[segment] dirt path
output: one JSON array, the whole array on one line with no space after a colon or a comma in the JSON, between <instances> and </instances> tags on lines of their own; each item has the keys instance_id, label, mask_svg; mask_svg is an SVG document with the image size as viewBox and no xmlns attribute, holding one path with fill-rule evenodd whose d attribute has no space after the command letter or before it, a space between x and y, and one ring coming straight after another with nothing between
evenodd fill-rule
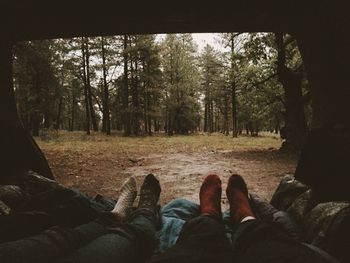
<instances>
[{"instance_id":1,"label":"dirt path","mask_svg":"<svg viewBox=\"0 0 350 263\"><path fill-rule=\"evenodd\" d=\"M222 204L227 204L225 194L226 185L229 177L232 173L238 173L244 177L248 185L249 190L258 194L265 198L270 199L282 176L295 170L296 158L285 154L278 151L281 141L276 137L271 136L254 138L248 137L243 137L235 139L220 135L212 136L191 136L139 138L107 137L99 134L89 137L79 134L74 136L70 135L55 141L38 141L46 156L57 180L66 186L77 188L93 196L98 193L116 199L118 195L118 189L127 176L135 175L140 186L144 176L149 173L155 174L159 179L162 187L161 202L165 203L174 198L181 197L197 202L199 189L203 179L209 172L216 173L221 177L223 185Z\"/></svg>"},{"instance_id":2,"label":"dirt path","mask_svg":"<svg viewBox=\"0 0 350 263\"><path fill-rule=\"evenodd\" d=\"M134 175L137 177L143 177L143 174L152 173L158 176L161 182L162 187L164 190L162 194L162 200L168 200L177 197L183 197L197 202L198 191L203 179L208 172L214 172L225 178L230 174L231 165L228 160L220 160L216 154L210 153L197 154L175 153L165 155L157 154L153 154L145 158L144 165L131 167L125 170L125 173L129 175Z\"/></svg>"},{"instance_id":3,"label":"dirt path","mask_svg":"<svg viewBox=\"0 0 350 263\"><path fill-rule=\"evenodd\" d=\"M150 173L157 175L161 182L163 190L162 197L162 201L166 202L176 197L182 197L193 201L198 202L198 192L201 184L205 176L209 173L216 173L221 177L223 184L223 189L225 191L229 176L233 173L238 173L244 177L250 190L269 200L277 186L281 178L284 174L293 172L295 163L293 162L288 163L288 158L284 159L278 151L252 151L244 152L222 151L210 152L192 154L180 153L173 153L165 155L157 154L153 154L147 157L141 159L143 165L129 167L123 173L136 176L141 181L145 174ZM226 205L226 197L223 190L222 203Z\"/></svg>"}]
</instances>

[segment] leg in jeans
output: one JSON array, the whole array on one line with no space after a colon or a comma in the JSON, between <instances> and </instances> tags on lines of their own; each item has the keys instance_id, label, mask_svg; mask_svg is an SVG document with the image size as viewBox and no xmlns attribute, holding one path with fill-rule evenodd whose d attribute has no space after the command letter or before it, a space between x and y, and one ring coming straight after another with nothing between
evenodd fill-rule
<instances>
[{"instance_id":1,"label":"leg in jeans","mask_svg":"<svg viewBox=\"0 0 350 263\"><path fill-rule=\"evenodd\" d=\"M0 262L5 263L31 263L52 262L67 255L62 262L114 262L118 259L123 259L123 262L137 262L150 256L154 248L155 244L154 233L155 235L155 219L153 213L137 209L128 223L118 223L112 215L107 213L98 219L87 224L82 225L74 229L59 227L55 227L48 230L39 235L29 238L0 244Z\"/></svg>"},{"instance_id":2,"label":"leg in jeans","mask_svg":"<svg viewBox=\"0 0 350 263\"><path fill-rule=\"evenodd\" d=\"M152 175L148 175L145 180L141 188L139 207L130 217L127 223L109 228L108 233L97 238L85 246L75 251L70 255L59 261L63 263L72 262L100 262L104 263L115 262L132 263L143 262L151 256L155 248L155 235L157 220L156 211L160 193L160 188L158 180ZM125 211L123 208L119 211ZM118 210L118 203L116 209Z\"/></svg>"},{"instance_id":3,"label":"leg in jeans","mask_svg":"<svg viewBox=\"0 0 350 263\"><path fill-rule=\"evenodd\" d=\"M155 235L156 221L153 213L145 210L136 210L129 221L130 222L121 225L107 228L104 234L96 238L85 246L83 246L61 260L59 262L63 263L74 262L98 262L105 263L120 262L127 263L142 262L151 256L156 244Z\"/></svg>"},{"instance_id":4,"label":"leg in jeans","mask_svg":"<svg viewBox=\"0 0 350 263\"><path fill-rule=\"evenodd\" d=\"M75 249L106 233L106 226L97 220L81 226L77 229L73 229L61 227L54 227L45 231L41 234L33 237L0 244L0 262L7 263L31 263L52 262L53 260L71 252Z\"/></svg>"},{"instance_id":5,"label":"leg in jeans","mask_svg":"<svg viewBox=\"0 0 350 263\"><path fill-rule=\"evenodd\" d=\"M200 193L200 208L201 216L195 218L186 223L183 228L175 246L161 254L152 257L150 262L180 262L184 263L191 262L229 262L232 256L230 243L225 234L224 226L221 217L221 180L215 175L209 175L203 182Z\"/></svg>"},{"instance_id":6,"label":"leg in jeans","mask_svg":"<svg viewBox=\"0 0 350 263\"><path fill-rule=\"evenodd\" d=\"M256 220L249 203L248 196L248 191L243 178L238 175L231 175L226 192L230 205L231 218L233 223L238 224L236 231L232 238L234 257L234 262L253 263L272 263L295 262L299 263L316 262L329 262L313 250L291 238L279 225Z\"/></svg>"},{"instance_id":7,"label":"leg in jeans","mask_svg":"<svg viewBox=\"0 0 350 263\"><path fill-rule=\"evenodd\" d=\"M89 223L97 218L100 212L111 211L116 203L100 196L98 201L93 200L78 191L61 187L56 189L51 189L45 192L40 193L33 196L27 200L22 204L16 206L9 215L0 215L0 243L13 241L30 237L39 234L43 231L57 225L65 227L74 228L80 225Z\"/></svg>"},{"instance_id":8,"label":"leg in jeans","mask_svg":"<svg viewBox=\"0 0 350 263\"><path fill-rule=\"evenodd\" d=\"M117 206L111 213L105 213L99 218L87 224L78 227L74 229L68 229L60 227L56 227L46 231L42 234L34 237L6 243L0 244L0 261L5 263L10 262L52 262L70 254L73 256L78 253L80 257L74 257L74 262L87 262L87 257L92 254L85 254L80 252L83 246L87 246L106 235L113 233L113 242L116 243L120 242L120 247L124 248L128 251L133 252L135 245L131 242L139 242L137 245L147 241L147 245L141 246L146 250L139 254L141 258L150 254L154 244L153 239L155 228L155 213L156 203L159 197L160 189L158 181L153 177L147 177L141 189L141 195L139 207L134 213L128 223L121 223L122 218L121 213L125 211L124 207ZM125 252L119 250L120 255L114 254L113 255L105 254L104 246L106 242L95 243L94 262L114 262L125 255ZM130 204L130 198L126 198L123 202ZM112 255L114 258L106 258ZM69 257L65 259L69 260Z\"/></svg>"},{"instance_id":9,"label":"leg in jeans","mask_svg":"<svg viewBox=\"0 0 350 263\"><path fill-rule=\"evenodd\" d=\"M241 223L232 239L235 254L237 258L237 262L265 263L273 263L294 262L298 263L317 262L323 263L330 262L320 254L299 242L289 237L289 235L282 229L278 225L257 220L248 220L247 222Z\"/></svg>"}]
</instances>

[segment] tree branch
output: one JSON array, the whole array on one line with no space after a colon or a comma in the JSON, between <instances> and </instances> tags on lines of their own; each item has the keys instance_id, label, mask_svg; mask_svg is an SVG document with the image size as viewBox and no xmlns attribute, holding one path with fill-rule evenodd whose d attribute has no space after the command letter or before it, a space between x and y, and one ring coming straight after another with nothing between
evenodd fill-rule
<instances>
[{"instance_id":1,"label":"tree branch","mask_svg":"<svg viewBox=\"0 0 350 263\"><path fill-rule=\"evenodd\" d=\"M275 73L271 75L262 80L261 80L250 85L250 87L246 87L246 88L251 89L262 84L263 84L268 81L272 79L277 76L277 73Z\"/></svg>"},{"instance_id":2,"label":"tree branch","mask_svg":"<svg viewBox=\"0 0 350 263\"><path fill-rule=\"evenodd\" d=\"M95 100L101 112L103 113L104 111L101 105L101 104L98 99L97 96L94 95L92 91L91 90L91 94L92 96Z\"/></svg>"}]
</instances>

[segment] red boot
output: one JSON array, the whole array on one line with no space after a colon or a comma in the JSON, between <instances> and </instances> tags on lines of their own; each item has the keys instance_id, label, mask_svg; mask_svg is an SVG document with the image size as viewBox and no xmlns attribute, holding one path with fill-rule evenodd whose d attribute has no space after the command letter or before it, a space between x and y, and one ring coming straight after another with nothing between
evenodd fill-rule
<instances>
[{"instance_id":1,"label":"red boot","mask_svg":"<svg viewBox=\"0 0 350 263\"><path fill-rule=\"evenodd\" d=\"M236 223L240 223L244 218L250 216L255 217L250 206L248 196L248 192L246 184L241 176L235 174L230 177L226 191L227 197L229 201L230 207L230 211L232 220Z\"/></svg>"},{"instance_id":2,"label":"red boot","mask_svg":"<svg viewBox=\"0 0 350 263\"><path fill-rule=\"evenodd\" d=\"M200 202L201 214L204 215L212 215L216 216L221 217L222 214L221 209L221 195L222 191L221 182L220 178L217 175L213 174L209 174L205 179L200 189Z\"/></svg>"}]
</instances>

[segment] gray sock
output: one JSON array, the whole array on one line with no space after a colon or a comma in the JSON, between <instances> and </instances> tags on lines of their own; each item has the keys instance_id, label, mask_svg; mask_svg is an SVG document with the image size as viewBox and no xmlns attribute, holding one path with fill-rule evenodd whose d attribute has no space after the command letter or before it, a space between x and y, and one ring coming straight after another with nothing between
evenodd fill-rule
<instances>
[{"instance_id":1,"label":"gray sock","mask_svg":"<svg viewBox=\"0 0 350 263\"><path fill-rule=\"evenodd\" d=\"M134 177L129 177L123 184L120 189L119 194L119 198L117 203L114 208L111 212L118 215L122 219L128 216L132 209L134 201L137 195L136 181Z\"/></svg>"}]
</instances>

